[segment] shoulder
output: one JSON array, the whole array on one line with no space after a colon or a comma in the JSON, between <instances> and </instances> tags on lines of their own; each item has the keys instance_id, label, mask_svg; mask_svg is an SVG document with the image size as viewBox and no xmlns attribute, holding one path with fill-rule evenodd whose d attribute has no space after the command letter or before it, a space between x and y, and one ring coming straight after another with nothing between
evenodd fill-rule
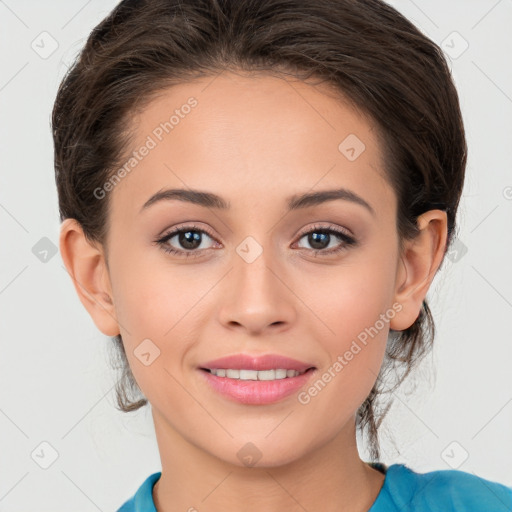
<instances>
[{"instance_id":1,"label":"shoulder","mask_svg":"<svg viewBox=\"0 0 512 512\"><path fill-rule=\"evenodd\" d=\"M512 512L512 488L499 483L482 478L470 473L458 470L439 470L423 473L416 472L403 464L393 464L387 470L385 485L390 498L403 510L426 511L489 512Z\"/></svg>"},{"instance_id":2,"label":"shoulder","mask_svg":"<svg viewBox=\"0 0 512 512\"><path fill-rule=\"evenodd\" d=\"M161 476L161 472L156 472L147 477L145 481L141 485L133 496L124 503L116 512L156 512L153 500L152 493L154 485Z\"/></svg>"}]
</instances>

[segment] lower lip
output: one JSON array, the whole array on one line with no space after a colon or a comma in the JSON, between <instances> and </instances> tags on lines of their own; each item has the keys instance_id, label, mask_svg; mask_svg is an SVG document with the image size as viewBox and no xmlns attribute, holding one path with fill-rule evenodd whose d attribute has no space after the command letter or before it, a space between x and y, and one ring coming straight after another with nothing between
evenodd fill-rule
<instances>
[{"instance_id":1,"label":"lower lip","mask_svg":"<svg viewBox=\"0 0 512 512\"><path fill-rule=\"evenodd\" d=\"M299 376L268 381L260 381L233 379L226 377L218 377L208 371L199 369L210 386L216 391L233 400L244 404L259 405L277 402L293 394L301 388L311 377L315 373L315 369L311 369L300 375Z\"/></svg>"}]
</instances>

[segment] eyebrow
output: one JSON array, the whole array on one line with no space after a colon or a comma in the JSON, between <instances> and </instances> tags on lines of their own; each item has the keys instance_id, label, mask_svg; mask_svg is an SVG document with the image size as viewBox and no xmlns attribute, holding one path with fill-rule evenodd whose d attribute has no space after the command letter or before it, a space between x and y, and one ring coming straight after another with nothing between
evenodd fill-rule
<instances>
[{"instance_id":1,"label":"eyebrow","mask_svg":"<svg viewBox=\"0 0 512 512\"><path fill-rule=\"evenodd\" d=\"M230 202L213 193L189 189L164 189L157 192L150 197L141 208L141 212L156 203L162 201L177 200L187 202L209 208L213 208L221 210L228 210L231 206ZM363 206L374 216L376 215L374 210L368 202L354 192L344 188L328 190L290 196L287 201L288 210L292 211L322 204L329 201L338 200L345 200Z\"/></svg>"}]
</instances>

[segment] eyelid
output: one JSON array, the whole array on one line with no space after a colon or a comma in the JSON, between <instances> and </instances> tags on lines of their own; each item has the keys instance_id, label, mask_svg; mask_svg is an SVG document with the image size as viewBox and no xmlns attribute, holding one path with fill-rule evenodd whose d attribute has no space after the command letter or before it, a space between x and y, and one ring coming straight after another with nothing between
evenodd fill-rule
<instances>
[{"instance_id":1,"label":"eyelid","mask_svg":"<svg viewBox=\"0 0 512 512\"><path fill-rule=\"evenodd\" d=\"M355 236L349 229L339 226L331 224L326 225L322 225L315 223L312 227L308 227L303 230L297 235L299 239L315 230L332 230L339 233L351 238L355 238Z\"/></svg>"},{"instance_id":2,"label":"eyelid","mask_svg":"<svg viewBox=\"0 0 512 512\"><path fill-rule=\"evenodd\" d=\"M161 239L165 238L171 234L182 231L187 229L192 230L203 231L207 233L211 238L215 238L211 231L208 227L199 224L202 224L197 221L189 221L191 222L186 222L182 224L179 224L170 228L163 230L161 234L157 236L157 239Z\"/></svg>"},{"instance_id":3,"label":"eyelid","mask_svg":"<svg viewBox=\"0 0 512 512\"><path fill-rule=\"evenodd\" d=\"M162 243L169 240L181 232L192 231L204 232L213 240L217 243L220 243L215 236L214 236L209 228L202 226L200 226L194 223L189 224L185 223L186 224L180 225L174 226L174 227L164 231L162 235L158 237L155 241L157 243ZM199 251L189 251L192 252L201 252ZM206 248L202 251L207 250Z\"/></svg>"}]
</instances>

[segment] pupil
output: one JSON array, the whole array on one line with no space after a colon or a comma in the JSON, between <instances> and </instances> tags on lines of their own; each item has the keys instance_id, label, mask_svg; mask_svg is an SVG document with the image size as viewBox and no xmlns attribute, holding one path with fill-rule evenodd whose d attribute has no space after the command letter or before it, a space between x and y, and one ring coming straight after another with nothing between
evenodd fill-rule
<instances>
[{"instance_id":1,"label":"pupil","mask_svg":"<svg viewBox=\"0 0 512 512\"><path fill-rule=\"evenodd\" d=\"M182 246L187 249L194 249L200 246L201 238L201 233L190 231L180 233L179 237L179 241Z\"/></svg>"},{"instance_id":2,"label":"pupil","mask_svg":"<svg viewBox=\"0 0 512 512\"><path fill-rule=\"evenodd\" d=\"M314 232L316 233L311 233L309 236L309 242L313 248L320 249L322 249L328 246L328 244L330 236L328 233L320 232ZM325 241L327 241L327 245L325 245Z\"/></svg>"}]
</instances>

